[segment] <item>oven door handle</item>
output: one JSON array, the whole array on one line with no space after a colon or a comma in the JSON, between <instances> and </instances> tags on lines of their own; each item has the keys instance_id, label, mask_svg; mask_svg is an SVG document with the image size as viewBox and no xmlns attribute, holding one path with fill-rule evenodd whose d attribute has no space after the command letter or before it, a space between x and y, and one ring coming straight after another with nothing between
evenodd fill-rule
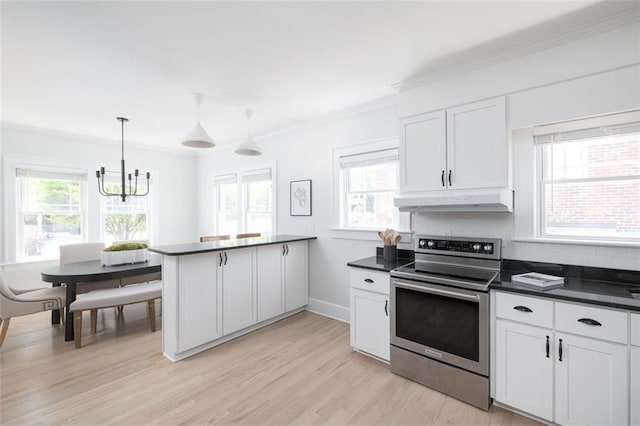
<instances>
[{"instance_id":1,"label":"oven door handle","mask_svg":"<svg viewBox=\"0 0 640 426\"><path fill-rule=\"evenodd\" d=\"M403 281L394 280L394 284L398 287L410 289L422 292L456 298L475 302L479 303L479 299L477 295L473 295L463 294L453 291L432 288L410 284Z\"/></svg>"}]
</instances>

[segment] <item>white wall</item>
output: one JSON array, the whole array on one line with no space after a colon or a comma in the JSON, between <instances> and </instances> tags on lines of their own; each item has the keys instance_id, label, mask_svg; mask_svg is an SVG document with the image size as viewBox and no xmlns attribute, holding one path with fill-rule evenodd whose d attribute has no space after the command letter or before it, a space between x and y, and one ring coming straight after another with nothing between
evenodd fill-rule
<instances>
[{"instance_id":1,"label":"white wall","mask_svg":"<svg viewBox=\"0 0 640 426\"><path fill-rule=\"evenodd\" d=\"M481 98L502 95L508 95L508 116L511 129L631 109L640 108L640 25L634 25L561 46L427 86L400 95L400 110L406 114L414 114L421 106L426 109L436 109ZM531 212L522 212L518 197L529 189L522 186L531 184L534 176L524 175L516 162L514 168L516 203L513 214L492 213L456 214L414 214L412 219L414 231L425 234L471 236L485 236L502 238L504 247L503 257L507 258L624 269L640 270L640 248L577 244L560 244L544 242L516 241L534 235L522 235L523 224L513 223L531 218Z\"/></svg>"},{"instance_id":2,"label":"white wall","mask_svg":"<svg viewBox=\"0 0 640 426\"><path fill-rule=\"evenodd\" d=\"M310 242L309 258L310 296L312 304L319 300L326 303L339 305L335 314L348 320L348 311L343 310L348 304L348 277L346 262L375 254L376 241L363 241L335 238L335 233L330 230L332 223L332 152L336 148L389 137L397 137L398 127L396 105L385 107L301 129L269 137L258 141L265 153L260 157L245 157L234 154L232 150L219 150L215 147L209 154L199 157L199 230L202 235L213 233L213 176L226 170L253 168L277 163L277 234L315 235L318 239ZM293 217L289 215L289 181L312 179L312 217Z\"/></svg>"},{"instance_id":3,"label":"white wall","mask_svg":"<svg viewBox=\"0 0 640 426\"><path fill-rule=\"evenodd\" d=\"M152 189L157 208L154 219L158 230L157 240L153 241L155 245L195 241L198 235L196 222L197 212L197 169L197 157L189 152L152 150L126 143L125 148L125 156L127 167L157 171L156 180ZM88 191L96 191L94 171L104 165L110 170L119 170L120 146L119 141L106 141L70 134L3 124L0 135L2 140L1 147L2 160L17 157L39 161L70 164L88 170ZM0 254L2 262L11 263L15 260L8 246L15 245L15 238L5 238L5 229L9 235L15 235L15 230L6 228L3 221ZM41 263L11 266L4 269L20 271L20 276L30 276L29 281L37 281L37 271L43 267ZM14 191L6 186L2 173L2 200L5 200L5 191ZM2 220L9 220L8 210L13 206L3 206Z\"/></svg>"},{"instance_id":4,"label":"white wall","mask_svg":"<svg viewBox=\"0 0 640 426\"><path fill-rule=\"evenodd\" d=\"M260 141L264 151L263 157L257 159L237 156L230 150L213 151L199 159L199 232L205 234L213 231L212 177L216 172L277 162L277 233L317 235L318 240L310 243L310 306L340 316L349 308L348 273L345 265L348 261L373 255L378 242L335 238L338 234L330 230L332 223L332 152L335 148L398 135L398 117L436 110L501 95L510 95L509 115L516 127L640 107L640 47L640 26L634 25L554 48L399 94L397 107L387 107L272 136ZM505 242L504 257L627 269L639 269L640 250L632 248L514 242L514 215L494 213L449 213L445 214L412 214L412 227L415 232L429 234L498 237ZM313 179L313 217L289 217L289 181L300 179Z\"/></svg>"}]
</instances>

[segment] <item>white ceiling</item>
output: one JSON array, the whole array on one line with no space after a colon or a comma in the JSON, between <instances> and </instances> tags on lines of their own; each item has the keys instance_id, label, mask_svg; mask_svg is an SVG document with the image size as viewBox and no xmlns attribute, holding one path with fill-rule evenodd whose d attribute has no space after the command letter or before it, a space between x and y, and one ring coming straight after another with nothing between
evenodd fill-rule
<instances>
[{"instance_id":1,"label":"white ceiling","mask_svg":"<svg viewBox=\"0 0 640 426\"><path fill-rule=\"evenodd\" d=\"M594 1L337 2L3 2L1 11L2 61L2 121L119 140L121 130L115 116L127 116L131 120L125 131L126 141L161 147L180 148L179 141L195 123L195 105L189 93L196 91L205 94L201 110L201 124L219 144L234 143L247 134L243 108L254 107L253 134L272 131L393 94L392 84L416 75L442 59L484 43L496 40L584 8Z\"/></svg>"}]
</instances>

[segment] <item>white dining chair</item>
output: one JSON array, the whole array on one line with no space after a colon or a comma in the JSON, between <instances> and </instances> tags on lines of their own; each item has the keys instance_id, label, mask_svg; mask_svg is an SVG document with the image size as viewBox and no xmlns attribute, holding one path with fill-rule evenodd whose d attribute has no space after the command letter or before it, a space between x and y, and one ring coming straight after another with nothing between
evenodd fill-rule
<instances>
[{"instance_id":1,"label":"white dining chair","mask_svg":"<svg viewBox=\"0 0 640 426\"><path fill-rule=\"evenodd\" d=\"M7 282L2 272L0 272L0 346L1 348L7 333L11 318L21 316L57 309L61 309L61 318L64 318L64 312L66 292L65 287L51 287L32 290L17 290L11 287Z\"/></svg>"},{"instance_id":2,"label":"white dining chair","mask_svg":"<svg viewBox=\"0 0 640 426\"><path fill-rule=\"evenodd\" d=\"M63 265L71 263L95 260L101 260L104 247L104 242L90 242L88 243L79 243L63 245L59 245L59 264ZM119 287L121 282L117 279L109 280L85 282L76 283L77 293L85 293L91 290L109 288Z\"/></svg>"}]
</instances>

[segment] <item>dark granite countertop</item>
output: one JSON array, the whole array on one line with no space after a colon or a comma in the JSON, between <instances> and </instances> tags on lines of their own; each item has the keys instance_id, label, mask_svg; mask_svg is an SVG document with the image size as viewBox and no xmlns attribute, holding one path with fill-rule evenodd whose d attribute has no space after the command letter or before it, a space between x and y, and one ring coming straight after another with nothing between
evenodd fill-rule
<instances>
[{"instance_id":1,"label":"dark granite countertop","mask_svg":"<svg viewBox=\"0 0 640 426\"><path fill-rule=\"evenodd\" d=\"M581 267L505 260L500 277L500 282L491 283L490 289L569 301L586 303L635 311L640 311L640 272L601 268ZM564 286L546 290L511 283L511 276L525 272L539 272L565 277ZM637 292L635 298L633 292Z\"/></svg>"},{"instance_id":2,"label":"dark granite countertop","mask_svg":"<svg viewBox=\"0 0 640 426\"><path fill-rule=\"evenodd\" d=\"M399 267L404 266L414 261L413 255L413 251L409 250L398 250L398 258L391 261L385 261L382 254L382 248L377 248L377 255L353 261L348 262L347 266L380 271L388 272Z\"/></svg>"},{"instance_id":3,"label":"dark granite countertop","mask_svg":"<svg viewBox=\"0 0 640 426\"><path fill-rule=\"evenodd\" d=\"M188 255L193 254L217 251L237 249L256 246L278 244L290 242L317 239L317 237L313 236L278 235L277 235L250 238L223 240L219 241L187 243L181 244L150 247L149 251L165 255L172 256Z\"/></svg>"}]
</instances>

